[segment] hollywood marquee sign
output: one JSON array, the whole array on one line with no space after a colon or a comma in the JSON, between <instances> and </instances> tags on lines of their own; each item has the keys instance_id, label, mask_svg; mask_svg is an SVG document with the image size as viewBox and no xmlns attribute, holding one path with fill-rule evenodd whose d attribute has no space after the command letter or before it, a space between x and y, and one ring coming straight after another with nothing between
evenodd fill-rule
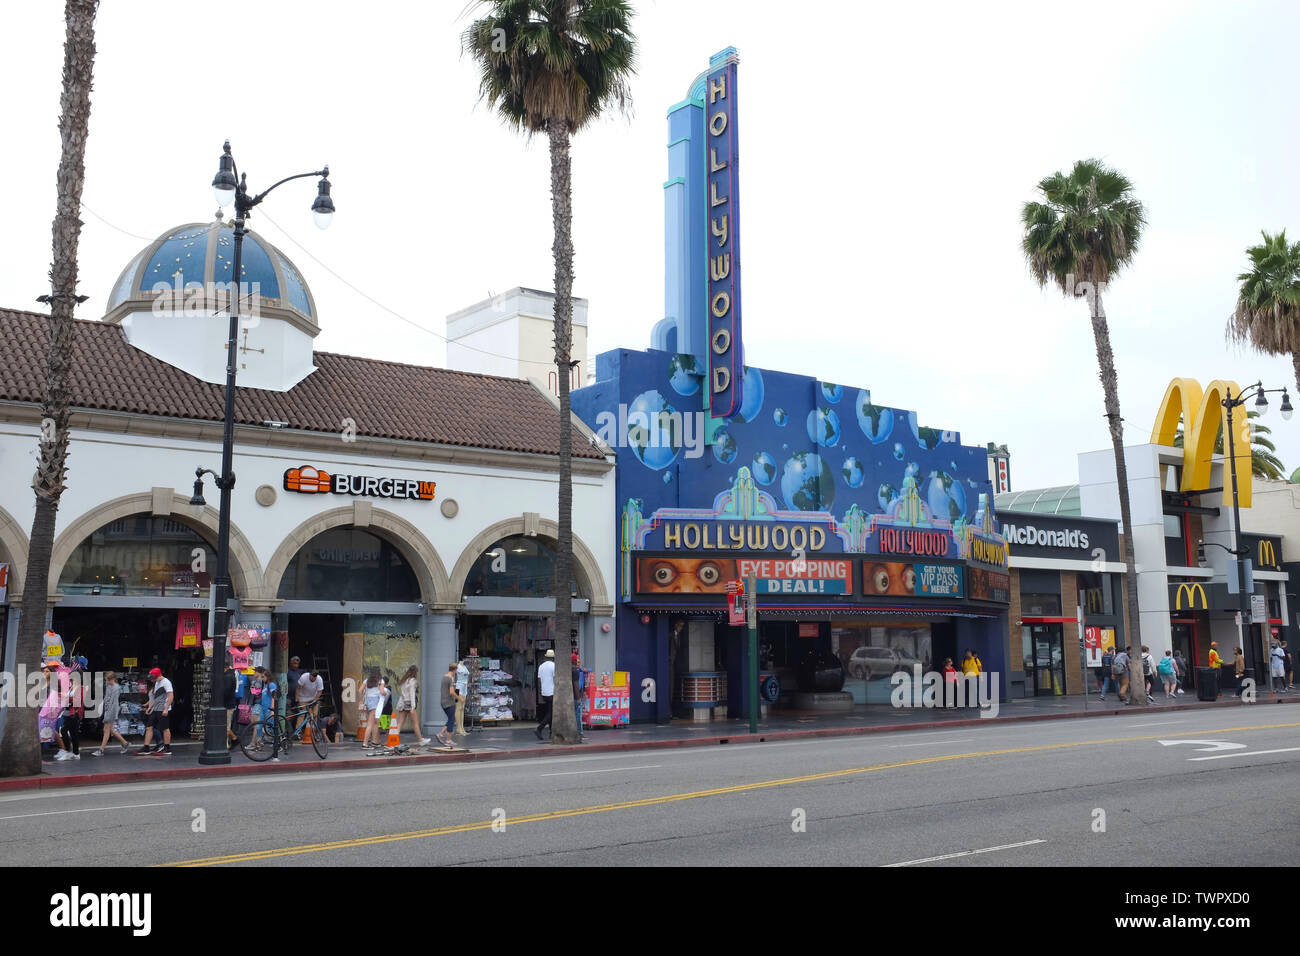
<instances>
[{"instance_id":1,"label":"hollywood marquee sign","mask_svg":"<svg viewBox=\"0 0 1300 956\"><path fill-rule=\"evenodd\" d=\"M705 239L708 252L709 410L712 417L725 418L737 413L742 403L743 363L741 340L741 303L738 197L738 164L736 94L737 59L733 51L719 67L709 72L705 80L706 147L707 157L708 233Z\"/></svg>"},{"instance_id":2,"label":"hollywood marquee sign","mask_svg":"<svg viewBox=\"0 0 1300 956\"><path fill-rule=\"evenodd\" d=\"M311 465L302 465L285 471L283 479L284 490L305 494L333 494L394 499L407 499L431 501L435 498L436 482L389 477L379 477L328 473Z\"/></svg>"}]
</instances>

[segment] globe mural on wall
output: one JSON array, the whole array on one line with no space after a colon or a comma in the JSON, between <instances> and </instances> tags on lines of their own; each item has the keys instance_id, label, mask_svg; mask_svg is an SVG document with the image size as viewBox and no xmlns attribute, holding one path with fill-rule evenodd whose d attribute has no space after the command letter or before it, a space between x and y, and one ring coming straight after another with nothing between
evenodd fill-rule
<instances>
[{"instance_id":1,"label":"globe mural on wall","mask_svg":"<svg viewBox=\"0 0 1300 956\"><path fill-rule=\"evenodd\" d=\"M781 485L782 493L788 507L800 511L829 511L835 496L834 476L829 466L820 455L808 451L799 451L792 454L785 464Z\"/></svg>"},{"instance_id":2,"label":"globe mural on wall","mask_svg":"<svg viewBox=\"0 0 1300 956\"><path fill-rule=\"evenodd\" d=\"M807 430L810 439L823 447L833 447L839 443L841 432L839 418L834 410L819 407L810 411L807 418Z\"/></svg>"},{"instance_id":3,"label":"globe mural on wall","mask_svg":"<svg viewBox=\"0 0 1300 956\"><path fill-rule=\"evenodd\" d=\"M874 444L885 442L892 434L894 423L893 409L874 405L871 400L870 390L859 390L856 406L857 419L864 434Z\"/></svg>"},{"instance_id":4,"label":"globe mural on wall","mask_svg":"<svg viewBox=\"0 0 1300 956\"><path fill-rule=\"evenodd\" d=\"M680 395L692 395L698 393L701 387L701 372L694 356L686 354L678 354L671 357L669 361L669 384Z\"/></svg>"},{"instance_id":5,"label":"globe mural on wall","mask_svg":"<svg viewBox=\"0 0 1300 956\"><path fill-rule=\"evenodd\" d=\"M680 417L674 407L670 405L659 391L653 389L638 394L628 406L626 419L627 423L626 443L638 460L646 467L657 470L667 467L676 459L682 448L682 435L679 427L674 427L674 422L680 422Z\"/></svg>"},{"instance_id":6,"label":"globe mural on wall","mask_svg":"<svg viewBox=\"0 0 1300 956\"><path fill-rule=\"evenodd\" d=\"M754 454L752 471L756 481L763 485L770 485L775 479L777 475L777 465L775 460L767 451Z\"/></svg>"},{"instance_id":7,"label":"globe mural on wall","mask_svg":"<svg viewBox=\"0 0 1300 956\"><path fill-rule=\"evenodd\" d=\"M738 413L734 418L742 422L749 422L754 420L762 409L764 394L763 378L759 369L746 367L744 376L743 393L743 400Z\"/></svg>"}]
</instances>

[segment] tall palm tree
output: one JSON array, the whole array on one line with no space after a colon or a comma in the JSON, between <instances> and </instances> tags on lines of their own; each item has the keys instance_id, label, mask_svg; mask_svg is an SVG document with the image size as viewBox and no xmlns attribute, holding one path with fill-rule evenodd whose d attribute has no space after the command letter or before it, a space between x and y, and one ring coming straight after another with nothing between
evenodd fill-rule
<instances>
[{"instance_id":1,"label":"tall palm tree","mask_svg":"<svg viewBox=\"0 0 1300 956\"><path fill-rule=\"evenodd\" d=\"M60 117L61 156L57 174L57 199L52 231L51 293L39 299L50 307L46 381L42 401L42 423L37 470L33 482L36 500L23 593L15 660L34 667L43 647L50 562L58 509L66 475L69 411L68 375L75 328L73 307L85 298L77 296L79 221L95 50L93 29L98 0L65 0L65 38ZM8 716L0 742L0 776L33 775L41 771L36 709L16 707Z\"/></svg>"},{"instance_id":2,"label":"tall palm tree","mask_svg":"<svg viewBox=\"0 0 1300 956\"><path fill-rule=\"evenodd\" d=\"M1263 243L1246 249L1252 264L1251 271L1239 274L1240 290L1236 308L1227 325L1228 341L1249 344L1265 354L1291 356L1298 386L1300 390L1300 242L1288 245L1283 231L1273 236L1262 230Z\"/></svg>"},{"instance_id":3,"label":"tall palm tree","mask_svg":"<svg viewBox=\"0 0 1300 956\"><path fill-rule=\"evenodd\" d=\"M634 71L635 39L629 28L633 14L627 0L491 0L486 16L472 23L463 33L462 46L479 64L479 94L507 124L529 136L545 133L549 141L553 227L554 291L554 349L560 405L558 529L554 575L556 674L552 739L558 743L575 742L580 732L574 719L570 659L572 552L572 423L570 407L573 260L570 137L604 113L625 111L630 103L629 80Z\"/></svg>"},{"instance_id":4,"label":"tall palm tree","mask_svg":"<svg viewBox=\"0 0 1300 956\"><path fill-rule=\"evenodd\" d=\"M1268 437L1272 431L1266 426L1254 424L1260 413L1250 408L1247 413L1250 424L1252 471L1254 476L1279 481L1285 474L1285 466L1276 455L1276 447ZM1223 427L1221 422L1216 436L1214 454L1223 454ZM1183 426L1179 424L1173 443L1174 447L1182 448L1184 440Z\"/></svg>"},{"instance_id":5,"label":"tall palm tree","mask_svg":"<svg viewBox=\"0 0 1300 956\"><path fill-rule=\"evenodd\" d=\"M1050 283L1068 297L1088 298L1105 408L1114 454L1127 571L1126 608L1129 625L1129 643L1136 647L1141 643L1131 513L1116 370L1101 298L1110 280L1132 261L1146 223L1145 207L1134 197L1132 183L1122 174L1095 159L1079 160L1067 175L1058 171L1040 181L1037 188L1044 201L1025 202L1022 211L1023 236L1022 249L1033 277L1044 287ZM1148 704L1141 678L1130 681L1130 703Z\"/></svg>"}]
</instances>

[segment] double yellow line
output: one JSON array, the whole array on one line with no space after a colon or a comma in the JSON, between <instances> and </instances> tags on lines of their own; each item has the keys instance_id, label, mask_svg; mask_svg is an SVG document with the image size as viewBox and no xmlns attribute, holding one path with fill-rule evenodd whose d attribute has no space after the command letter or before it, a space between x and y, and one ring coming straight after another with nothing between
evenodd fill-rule
<instances>
[{"instance_id":1,"label":"double yellow line","mask_svg":"<svg viewBox=\"0 0 1300 956\"><path fill-rule=\"evenodd\" d=\"M581 816L678 803L698 799L829 780L872 772L959 760L1138 741L1300 727L1300 722L1230 728L1070 742L918 758L910 760L762 781L734 786L687 792L637 800L511 816L502 821L491 820L313 844L276 848L170 863L164 866L191 867L248 863L290 856L338 850L485 830L530 824Z\"/></svg>"}]
</instances>

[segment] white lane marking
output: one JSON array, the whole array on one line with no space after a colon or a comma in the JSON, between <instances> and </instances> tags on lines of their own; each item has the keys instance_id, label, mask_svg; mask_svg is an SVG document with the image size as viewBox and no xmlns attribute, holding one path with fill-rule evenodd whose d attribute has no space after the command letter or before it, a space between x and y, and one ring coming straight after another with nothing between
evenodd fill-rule
<instances>
[{"instance_id":1,"label":"white lane marking","mask_svg":"<svg viewBox=\"0 0 1300 956\"><path fill-rule=\"evenodd\" d=\"M1007 845L964 851L885 865L885 868L901 867L940 861L981 854L1045 843L1047 841L1040 839L1036 839Z\"/></svg>"},{"instance_id":2,"label":"white lane marking","mask_svg":"<svg viewBox=\"0 0 1300 956\"><path fill-rule=\"evenodd\" d=\"M166 806L175 805L171 802L151 803L146 804L91 808L73 809L14 815L0 817L0 820L8 820L62 814L108 811Z\"/></svg>"},{"instance_id":3,"label":"white lane marking","mask_svg":"<svg viewBox=\"0 0 1300 956\"><path fill-rule=\"evenodd\" d=\"M1135 724L1128 724L1125 726L1130 726L1134 728L1138 728L1158 726L1181 723L1183 721L1172 720L1170 721L1163 721Z\"/></svg>"},{"instance_id":4,"label":"white lane marking","mask_svg":"<svg viewBox=\"0 0 1300 956\"><path fill-rule=\"evenodd\" d=\"M662 765L640 765L642 766L611 768L606 769L560 772L546 773L539 775L543 777L569 775L590 774L649 769L657 769Z\"/></svg>"},{"instance_id":5,"label":"white lane marking","mask_svg":"<svg viewBox=\"0 0 1300 956\"><path fill-rule=\"evenodd\" d=\"M1300 751L1300 747L1295 747L1291 748L1286 748L1257 751L1242 751L1197 758L1187 758L1190 760L1199 761L1215 759L1222 759L1226 757L1254 756L1259 755L1292 752Z\"/></svg>"},{"instance_id":6,"label":"white lane marking","mask_svg":"<svg viewBox=\"0 0 1300 956\"><path fill-rule=\"evenodd\" d=\"M1228 741L1201 739L1194 740L1187 739L1185 740L1161 740L1157 741L1163 746L1171 746L1183 744L1198 745L1197 750L1201 752L1207 752L1245 749L1247 745Z\"/></svg>"},{"instance_id":7,"label":"white lane marking","mask_svg":"<svg viewBox=\"0 0 1300 956\"><path fill-rule=\"evenodd\" d=\"M940 745L951 743L966 743L965 741L957 740L943 740L939 741L930 741L922 743L906 744L891 744L886 746L892 748L905 748L929 746Z\"/></svg>"}]
</instances>

